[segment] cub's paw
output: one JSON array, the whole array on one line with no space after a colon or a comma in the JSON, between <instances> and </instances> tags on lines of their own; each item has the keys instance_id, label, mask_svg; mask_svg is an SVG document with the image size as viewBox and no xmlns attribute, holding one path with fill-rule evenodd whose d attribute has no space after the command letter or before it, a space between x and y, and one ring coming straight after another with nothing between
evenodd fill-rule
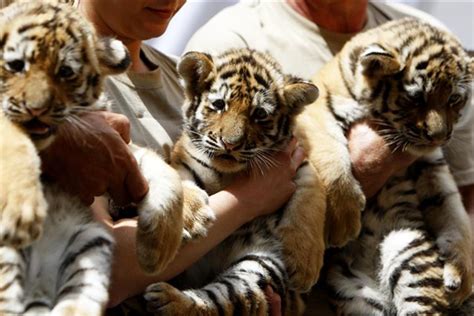
<instances>
[{"instance_id":1,"label":"cub's paw","mask_svg":"<svg viewBox=\"0 0 474 316\"><path fill-rule=\"evenodd\" d=\"M0 195L5 196L5 201L0 201L1 205L0 222L0 245L12 246L15 248L22 248L27 246L40 237L47 211L47 203L43 194L41 183L38 178L30 188L23 188L16 190L8 190Z\"/></svg>"},{"instance_id":2,"label":"cub's paw","mask_svg":"<svg viewBox=\"0 0 474 316\"><path fill-rule=\"evenodd\" d=\"M339 180L328 189L326 221L325 228L329 246L338 247L342 247L359 235L361 227L361 212L364 210L366 201L365 196L362 191L359 184L355 181L346 182Z\"/></svg>"},{"instance_id":3,"label":"cub's paw","mask_svg":"<svg viewBox=\"0 0 474 316\"><path fill-rule=\"evenodd\" d=\"M181 194L175 195L168 195L166 199L164 194L151 194L149 193L141 203L138 208L138 221L136 239L137 258L141 268L147 273L155 274L161 272L173 260L179 249L182 241L183 219L183 198Z\"/></svg>"},{"instance_id":4,"label":"cub's paw","mask_svg":"<svg viewBox=\"0 0 474 316\"><path fill-rule=\"evenodd\" d=\"M312 238L311 234L298 234L298 232L294 232L290 234L286 233L283 239L283 251L290 282L290 288L295 291L300 292L308 292L311 288L318 281L321 269L323 265L325 246L323 238L318 239Z\"/></svg>"},{"instance_id":5,"label":"cub's paw","mask_svg":"<svg viewBox=\"0 0 474 316\"><path fill-rule=\"evenodd\" d=\"M150 285L145 292L144 297L147 302L147 308L148 312L158 315L166 315L189 316L198 315L194 310L193 312L194 301L183 292L168 284L163 282Z\"/></svg>"},{"instance_id":6,"label":"cub's paw","mask_svg":"<svg viewBox=\"0 0 474 316\"><path fill-rule=\"evenodd\" d=\"M193 183L185 181L183 184L184 201L183 210L184 223L183 236L183 242L189 242L189 241L205 237L207 234L208 229L213 223L215 219L215 215L213 211L209 206L208 196L206 192L198 187Z\"/></svg>"},{"instance_id":7,"label":"cub's paw","mask_svg":"<svg viewBox=\"0 0 474 316\"><path fill-rule=\"evenodd\" d=\"M450 300L456 305L460 305L471 295L472 291L473 278L472 275L471 246L463 240L457 241L452 238L444 238L442 237L437 239L437 244L440 250L440 254L445 260L443 275L444 281L444 287L449 294Z\"/></svg>"},{"instance_id":8,"label":"cub's paw","mask_svg":"<svg viewBox=\"0 0 474 316\"><path fill-rule=\"evenodd\" d=\"M50 313L51 316L99 316L103 314L104 307L94 301L88 301L78 299L80 300L69 300L58 303ZM34 315L41 315L42 313L31 314Z\"/></svg>"}]
</instances>

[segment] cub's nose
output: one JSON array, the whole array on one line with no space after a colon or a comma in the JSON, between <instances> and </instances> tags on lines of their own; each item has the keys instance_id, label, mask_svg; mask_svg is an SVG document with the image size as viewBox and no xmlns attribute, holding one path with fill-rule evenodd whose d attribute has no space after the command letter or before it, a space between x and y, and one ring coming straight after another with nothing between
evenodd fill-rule
<instances>
[{"instance_id":1,"label":"cub's nose","mask_svg":"<svg viewBox=\"0 0 474 316\"><path fill-rule=\"evenodd\" d=\"M242 141L240 140L235 140L221 139L221 141L224 147L227 151L231 151L236 149L242 145Z\"/></svg>"},{"instance_id":2,"label":"cub's nose","mask_svg":"<svg viewBox=\"0 0 474 316\"><path fill-rule=\"evenodd\" d=\"M49 111L49 107L42 107L40 108L27 108L28 113L32 116L37 117L39 117Z\"/></svg>"}]
</instances>

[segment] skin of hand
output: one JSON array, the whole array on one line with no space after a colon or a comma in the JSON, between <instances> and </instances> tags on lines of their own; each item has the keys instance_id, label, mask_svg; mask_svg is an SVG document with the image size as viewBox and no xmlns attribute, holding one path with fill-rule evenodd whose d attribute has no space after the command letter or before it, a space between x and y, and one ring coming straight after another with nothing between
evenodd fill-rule
<instances>
[{"instance_id":1,"label":"skin of hand","mask_svg":"<svg viewBox=\"0 0 474 316\"><path fill-rule=\"evenodd\" d=\"M169 280L182 272L231 234L242 225L256 217L276 211L280 207L289 199L295 190L293 179L297 169L304 160L305 156L303 149L293 140L286 149L275 157L278 165L268 170L264 175L244 176L240 177L226 189L218 192L210 197L209 202L216 215L214 225L210 228L206 237L186 245L182 248L175 259L164 272L156 276L147 275L141 271L135 256L131 256L135 251L136 219L125 219L113 222L107 210L108 205L105 199L97 199L92 207L95 218L102 222L110 229L116 240L109 305L111 308L127 298L142 293L149 284L156 282ZM272 305L280 298L275 292L270 303ZM255 203L254 198L260 199L261 202ZM274 306L272 310L279 310Z\"/></svg>"},{"instance_id":2,"label":"skin of hand","mask_svg":"<svg viewBox=\"0 0 474 316\"><path fill-rule=\"evenodd\" d=\"M125 205L131 202L138 202L144 197L148 190L148 185L140 172L138 165L127 144L130 140L130 128L128 119L124 115L107 112L92 112L80 116L81 123L72 124L67 122L62 125L53 144L41 153L43 174L57 183L72 194L77 195L88 205L92 203L95 197L108 192L117 205Z\"/></svg>"},{"instance_id":3,"label":"skin of hand","mask_svg":"<svg viewBox=\"0 0 474 316\"><path fill-rule=\"evenodd\" d=\"M349 150L351 157L353 174L360 183L363 190L367 198L374 196L382 187L389 177L398 171L406 168L418 158L406 152L398 151L394 152L387 146L385 141L376 131L376 127L367 122L361 122L352 126L348 134L349 146Z\"/></svg>"}]
</instances>

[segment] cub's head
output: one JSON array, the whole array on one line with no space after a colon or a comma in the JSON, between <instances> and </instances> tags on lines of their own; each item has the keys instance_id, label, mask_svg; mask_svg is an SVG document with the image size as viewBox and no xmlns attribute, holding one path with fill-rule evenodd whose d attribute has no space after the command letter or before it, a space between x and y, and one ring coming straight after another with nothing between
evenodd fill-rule
<instances>
[{"instance_id":1,"label":"cub's head","mask_svg":"<svg viewBox=\"0 0 474 316\"><path fill-rule=\"evenodd\" d=\"M474 72L474 60L470 58L456 38L448 32L415 19L403 19L388 23L354 38L345 48L341 56L341 65L345 78L353 77L353 83L348 85L357 99L371 106L372 113L382 121L381 129L390 142L413 153L423 154L445 143L450 139L454 125L460 116L460 112L469 98Z\"/></svg>"},{"instance_id":2,"label":"cub's head","mask_svg":"<svg viewBox=\"0 0 474 316\"><path fill-rule=\"evenodd\" d=\"M92 109L102 94L104 76L125 71L130 63L128 52L121 42L108 38L98 38L92 26L73 7L54 1L24 0L16 2L0 11L0 87L1 109L10 120L21 125L31 137L39 149L46 147L52 140L58 125L69 116L84 110Z\"/></svg>"},{"instance_id":3,"label":"cub's head","mask_svg":"<svg viewBox=\"0 0 474 316\"><path fill-rule=\"evenodd\" d=\"M185 132L196 147L212 159L213 166L222 172L235 172L248 167L260 168L272 161L271 154L285 145L292 135L292 126L295 116L302 111L304 106L316 100L318 93L317 87L298 78L283 74L279 66L268 55L247 49L229 50L216 57L197 52L190 52L184 55L178 65L178 71L184 82L186 101L184 108Z\"/></svg>"}]
</instances>

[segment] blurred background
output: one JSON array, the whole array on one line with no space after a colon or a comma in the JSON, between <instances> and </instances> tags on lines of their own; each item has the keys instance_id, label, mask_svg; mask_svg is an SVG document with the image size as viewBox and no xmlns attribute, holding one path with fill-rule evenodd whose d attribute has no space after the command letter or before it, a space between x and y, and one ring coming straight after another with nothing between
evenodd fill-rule
<instances>
[{"instance_id":1,"label":"blurred background","mask_svg":"<svg viewBox=\"0 0 474 316\"><path fill-rule=\"evenodd\" d=\"M224 8L240 1L236 0L188 0L187 2L172 21L168 29L164 35L159 38L150 40L149 43L165 53L180 56L187 42L194 32L210 18ZM459 1L449 0L420 0L402 1L398 0L388 1L382 1L378 0L371 2L384 3L400 3L412 6L428 13L434 16L449 28L452 32L458 36L466 48L470 50L474 50L474 0L463 0Z\"/></svg>"}]
</instances>

